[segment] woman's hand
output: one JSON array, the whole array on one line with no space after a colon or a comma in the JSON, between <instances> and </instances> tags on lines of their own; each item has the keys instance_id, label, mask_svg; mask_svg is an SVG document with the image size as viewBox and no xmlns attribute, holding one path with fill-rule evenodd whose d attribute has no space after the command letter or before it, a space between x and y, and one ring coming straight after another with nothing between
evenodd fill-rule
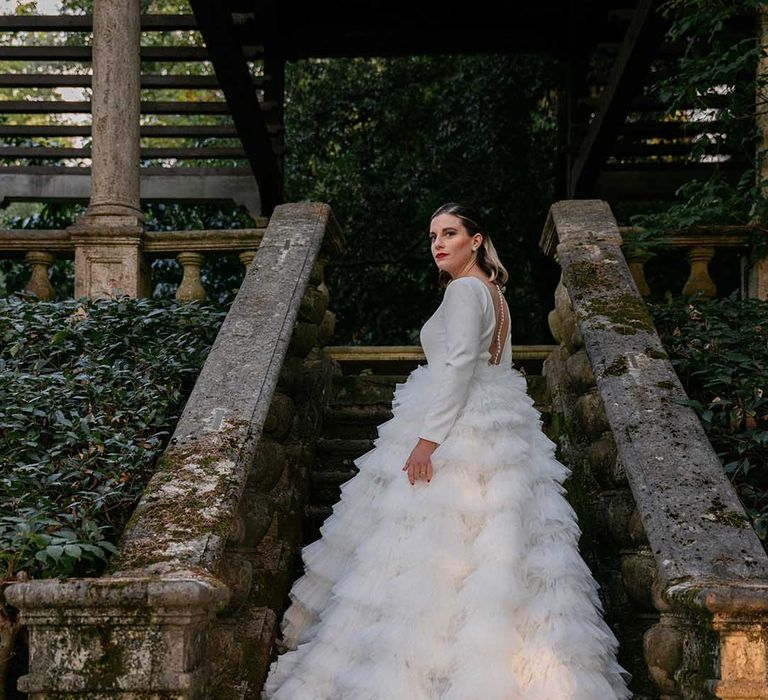
<instances>
[{"instance_id":1,"label":"woman's hand","mask_svg":"<svg viewBox=\"0 0 768 700\"><path fill-rule=\"evenodd\" d=\"M419 441L412 451L402 470L407 471L409 480L412 486L418 479L425 479L428 483L432 479L433 469L430 456L440 444L419 437Z\"/></svg>"}]
</instances>

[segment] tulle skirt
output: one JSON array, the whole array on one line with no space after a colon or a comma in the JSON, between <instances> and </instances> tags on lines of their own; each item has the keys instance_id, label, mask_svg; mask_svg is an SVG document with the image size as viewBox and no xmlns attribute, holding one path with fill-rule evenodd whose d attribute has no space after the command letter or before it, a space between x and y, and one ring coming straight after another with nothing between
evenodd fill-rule
<instances>
[{"instance_id":1,"label":"tulle skirt","mask_svg":"<svg viewBox=\"0 0 768 700\"><path fill-rule=\"evenodd\" d=\"M632 697L626 686L629 675L616 661L617 640L603 619L598 586L578 551L579 527L562 485L570 471L554 457L555 445L543 432L540 412L534 407L523 375L515 368L484 364L477 368L468 397L448 437L432 454L433 478L411 485L402 467L419 438L420 420L428 408L436 377L428 365L419 366L394 390L393 417L379 426L373 448L354 461L360 472L341 486L341 498L321 528L322 537L301 550L305 573L294 582L281 626L285 651L271 664L261 700L610 700Z\"/></svg>"}]
</instances>

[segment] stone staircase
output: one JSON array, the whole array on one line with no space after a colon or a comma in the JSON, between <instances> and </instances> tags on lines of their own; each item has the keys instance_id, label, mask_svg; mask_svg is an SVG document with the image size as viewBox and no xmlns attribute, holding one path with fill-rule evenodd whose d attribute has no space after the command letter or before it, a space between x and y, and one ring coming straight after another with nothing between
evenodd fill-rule
<instances>
[{"instance_id":1,"label":"stone staircase","mask_svg":"<svg viewBox=\"0 0 768 700\"><path fill-rule=\"evenodd\" d=\"M391 404L396 384L405 382L411 369L420 363L412 362L410 367L401 360L385 360L377 360L375 371L368 368L358 370L349 363L340 362L342 373L333 378L333 393L325 410L322 435L317 445L316 461L310 476L309 498L304 510L303 543L308 544L320 536L319 528L331 512L340 495L340 485L353 476L357 470L353 463L354 459L372 449L378 425L392 417ZM539 374L526 374L529 394L534 398L536 407L542 414L545 432L549 425L549 400L546 382L541 374L541 361L530 370Z\"/></svg>"}]
</instances>

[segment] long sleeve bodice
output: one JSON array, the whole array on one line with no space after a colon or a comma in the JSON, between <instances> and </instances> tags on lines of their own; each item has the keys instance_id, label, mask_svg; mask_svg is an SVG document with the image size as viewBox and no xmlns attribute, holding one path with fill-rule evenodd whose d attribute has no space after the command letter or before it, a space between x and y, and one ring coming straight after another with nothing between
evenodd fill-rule
<instances>
[{"instance_id":1,"label":"long sleeve bodice","mask_svg":"<svg viewBox=\"0 0 768 700\"><path fill-rule=\"evenodd\" d=\"M472 276L456 278L446 288L442 302L434 313L421 329L420 338L430 370L436 372L436 388L428 411L425 416L419 437L441 444L448 434L467 398L473 375L478 364L487 365L491 357L489 350L496 327L495 311L490 289L482 280ZM508 332L507 338L502 338L504 346L500 362L500 367L510 367L512 359Z\"/></svg>"}]
</instances>

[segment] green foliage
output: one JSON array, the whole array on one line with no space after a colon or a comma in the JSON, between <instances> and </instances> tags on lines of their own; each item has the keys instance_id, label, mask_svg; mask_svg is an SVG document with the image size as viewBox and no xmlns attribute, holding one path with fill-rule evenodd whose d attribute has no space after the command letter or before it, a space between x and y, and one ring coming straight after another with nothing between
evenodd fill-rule
<instances>
[{"instance_id":1,"label":"green foliage","mask_svg":"<svg viewBox=\"0 0 768 700\"><path fill-rule=\"evenodd\" d=\"M758 534L764 542L768 542L768 391L768 302L754 299L738 300L735 294L727 298L708 300L697 297L670 300L665 304L650 304L650 309L673 364L691 399L685 402L696 411L708 436L741 498Z\"/></svg>"},{"instance_id":2,"label":"green foliage","mask_svg":"<svg viewBox=\"0 0 768 700\"><path fill-rule=\"evenodd\" d=\"M0 470L0 556L7 578L22 569L37 577L96 574L102 567L170 435L226 312L215 306L122 298L118 300L27 304L14 299L0 300Z\"/></svg>"},{"instance_id":3,"label":"green foliage","mask_svg":"<svg viewBox=\"0 0 768 700\"><path fill-rule=\"evenodd\" d=\"M418 343L417 331L438 302L441 292L427 237L428 218L441 203L456 199L474 200L486 216L489 233L511 275L507 297L514 302L513 334L530 342L544 342L550 338L545 322L555 278L554 265L537 250L541 226L553 195L556 152L556 64L539 56L448 55L353 59L314 59L286 65L286 201L311 200L328 202L347 233L349 253L329 263L328 282L337 316L337 343L385 344Z\"/></svg>"}]
</instances>

